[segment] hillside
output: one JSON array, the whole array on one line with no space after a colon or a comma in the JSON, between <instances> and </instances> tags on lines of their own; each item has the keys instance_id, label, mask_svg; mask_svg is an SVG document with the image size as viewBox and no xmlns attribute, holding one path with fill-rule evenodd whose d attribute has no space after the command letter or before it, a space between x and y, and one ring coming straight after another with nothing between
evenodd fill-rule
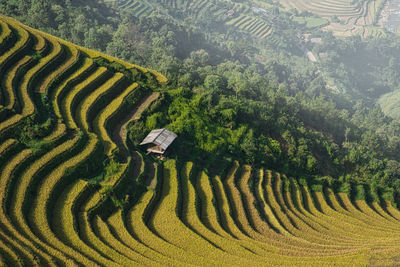
<instances>
[{"instance_id":1,"label":"hillside","mask_svg":"<svg viewBox=\"0 0 400 267\"><path fill-rule=\"evenodd\" d=\"M393 196L386 197L393 202L384 200L373 188L352 183L342 183L338 188L328 187L329 183L312 184L306 179L296 179L268 170L268 166L256 167L234 161L222 172L216 175L196 162L192 163L180 158L154 164L151 159L132 149L126 130L134 134L128 122L140 118L140 112L155 120L163 114L152 114L166 86L167 79L159 73L72 44L26 26L11 18L0 16L0 79L1 83L0 116L0 264L7 266L43 266L70 265L93 266L174 265L229 266L326 266L395 265L400 258L399 241L400 212L395 207ZM218 86L220 81L214 75L205 80L210 89ZM170 93L173 102L187 92ZM187 108L183 99L176 108L183 113ZM229 117L232 111L225 109L222 113ZM201 101L195 97L192 102Z\"/></svg>"},{"instance_id":2,"label":"hillside","mask_svg":"<svg viewBox=\"0 0 400 267\"><path fill-rule=\"evenodd\" d=\"M182 19L188 17L197 18L206 16L211 20L215 20L223 23L223 25L232 27L236 30L245 32L255 37L263 39L268 37L273 31L271 21L267 18L260 16L255 16L249 5L224 1L218 1L204 0L200 1L164 0L150 0L146 1L128 0L116 0L114 1L108 1L118 10L125 12L130 12L138 17L146 16L154 12L166 12L172 14L172 16Z\"/></svg>"},{"instance_id":3,"label":"hillside","mask_svg":"<svg viewBox=\"0 0 400 267\"><path fill-rule=\"evenodd\" d=\"M159 0L148 0L144 1L130 0L114 0L106 2L121 12L128 12L137 17L144 17L149 15L153 12L165 13L170 15L175 19L184 19L190 17L195 23L199 18L207 16L211 21L217 21L221 23L219 29L223 25L228 28L232 27L234 30L244 32L261 39L270 38L275 39L274 32L274 28L280 28L276 24L276 18L279 11L292 13L292 19L310 29L315 28L322 28L326 31L331 31L337 36L347 36L360 35L364 37L371 36L380 36L385 35L385 31L378 26L378 22L382 15L382 10L386 1L382 0L354 1L331 0L321 1L314 0L244 1L217 1L205 0L201 1Z\"/></svg>"},{"instance_id":4,"label":"hillside","mask_svg":"<svg viewBox=\"0 0 400 267\"><path fill-rule=\"evenodd\" d=\"M378 100L378 104L380 105L382 109L388 116L393 118L397 120L400 120L400 114L399 110L400 106L399 91L395 91L384 95Z\"/></svg>"},{"instance_id":5,"label":"hillside","mask_svg":"<svg viewBox=\"0 0 400 267\"><path fill-rule=\"evenodd\" d=\"M330 0L321 1L311 0L277 0L286 10L291 10L295 9L299 12L307 12L319 15L330 20L330 25L326 26L325 30L332 30L336 35L340 36L363 35L361 36L380 35L384 34L383 30L375 26L380 18L383 7L386 1L382 0L354 1Z\"/></svg>"}]
</instances>

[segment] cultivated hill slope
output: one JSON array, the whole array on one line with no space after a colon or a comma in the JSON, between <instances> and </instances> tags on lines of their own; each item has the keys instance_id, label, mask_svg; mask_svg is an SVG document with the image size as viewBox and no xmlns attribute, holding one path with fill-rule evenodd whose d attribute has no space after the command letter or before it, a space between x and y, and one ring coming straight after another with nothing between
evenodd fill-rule
<instances>
[{"instance_id":1,"label":"cultivated hill slope","mask_svg":"<svg viewBox=\"0 0 400 267\"><path fill-rule=\"evenodd\" d=\"M251 35L254 37L262 39L266 38L273 33L272 25L270 21L264 17L260 16L255 16L251 10L249 5L227 1L223 1L203 0L199 1L189 0L149 0L145 1L141 0L115 0L107 2L114 3L114 6L117 10L130 12L138 17L147 16L154 11L159 12L163 8L182 12L183 16L193 17L206 16L210 16L228 26L230 26L239 31L242 31Z\"/></svg>"},{"instance_id":2,"label":"cultivated hill slope","mask_svg":"<svg viewBox=\"0 0 400 267\"><path fill-rule=\"evenodd\" d=\"M68 43L25 26L12 19L0 15L0 80L1 84L0 115L0 265L21 266L49 266L62 265L103 266L164 265L185 266L189 265L304 266L339 265L343 266L380 265L394 265L400 258L400 212L387 202L369 204L362 200L354 201L344 194L336 194L326 187L318 192L295 180L269 171L235 163L223 177L209 176L191 164L169 160L157 167L143 160L140 154L126 152L124 136L118 136L127 121L138 116L133 111L158 95L151 92L167 80L162 75ZM157 185L142 194L136 194L138 186L151 180Z\"/></svg>"},{"instance_id":3,"label":"cultivated hill slope","mask_svg":"<svg viewBox=\"0 0 400 267\"><path fill-rule=\"evenodd\" d=\"M348 36L357 34L361 34L363 36L374 36L384 34L383 30L376 27L371 27L376 25L381 15L382 8L386 1L384 0L367 0L361 1L339 0L277 0L282 6L288 10L296 9L299 11L306 11L331 19L331 24L325 28L331 30L338 36ZM332 19L334 16L341 22Z\"/></svg>"},{"instance_id":4,"label":"cultivated hill slope","mask_svg":"<svg viewBox=\"0 0 400 267\"><path fill-rule=\"evenodd\" d=\"M260 1L255 0L249 1L201 0L196 1L192 0L109 0L108 3L113 4L113 7L122 12L128 12L137 17L147 16L153 12L159 12L163 13L167 10L170 15L175 18L208 16L219 22L238 31L244 32L261 39L270 39L275 40L273 33L277 31L274 26L275 14L274 7L280 6L281 10L291 12L297 10L294 20L300 23L304 23L311 28L315 28L324 27L324 29L332 31L336 36L342 36L361 35L365 37L370 36L380 36L385 34L384 30L377 26L384 5L387 0L365 0L361 1L343 0L290 0ZM323 18L317 18L309 15L312 13ZM303 12L308 12L308 14L299 14Z\"/></svg>"}]
</instances>

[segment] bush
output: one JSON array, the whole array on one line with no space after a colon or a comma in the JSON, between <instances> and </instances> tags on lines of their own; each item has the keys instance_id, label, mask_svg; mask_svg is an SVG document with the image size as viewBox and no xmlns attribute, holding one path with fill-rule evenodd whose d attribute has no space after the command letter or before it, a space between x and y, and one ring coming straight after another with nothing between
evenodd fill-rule
<instances>
[{"instance_id":1,"label":"bush","mask_svg":"<svg viewBox=\"0 0 400 267\"><path fill-rule=\"evenodd\" d=\"M337 192L342 193L350 194L351 192L351 184L349 183L343 182L345 183L343 183L338 187Z\"/></svg>"},{"instance_id":2,"label":"bush","mask_svg":"<svg viewBox=\"0 0 400 267\"><path fill-rule=\"evenodd\" d=\"M315 192L323 192L323 187L325 187L321 184L315 184L311 185L311 190Z\"/></svg>"},{"instance_id":3,"label":"bush","mask_svg":"<svg viewBox=\"0 0 400 267\"><path fill-rule=\"evenodd\" d=\"M367 200L366 192L364 186L362 185L355 185L357 186L353 186L353 190L352 195L354 200Z\"/></svg>"}]
</instances>

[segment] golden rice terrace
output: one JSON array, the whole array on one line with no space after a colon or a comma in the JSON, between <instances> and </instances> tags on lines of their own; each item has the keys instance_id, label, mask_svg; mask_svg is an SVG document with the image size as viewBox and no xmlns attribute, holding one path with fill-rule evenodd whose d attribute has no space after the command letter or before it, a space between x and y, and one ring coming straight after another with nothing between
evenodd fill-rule
<instances>
[{"instance_id":1,"label":"golden rice terrace","mask_svg":"<svg viewBox=\"0 0 400 267\"><path fill-rule=\"evenodd\" d=\"M144 87L143 79L152 79L161 86L167 80L161 74L74 45L30 28L10 18L0 17L0 266L135 266L139 265L212 266L388 266L400 263L400 212L388 202L374 203L351 200L347 194L334 193L329 187L317 192L294 179L269 171L235 163L223 177L207 175L204 171L195 171L193 164L171 160L155 167L147 162L136 152L126 152L124 163L107 179L98 184L94 184L82 177L91 162L108 157L117 149L123 150L126 145L124 137L119 135L130 112L144 103L154 93ZM43 122L47 130L33 129L40 137L40 142L33 144L21 128L34 120ZM130 201L130 192L144 177L154 184L136 201ZM126 106L127 98L136 99L135 106ZM111 67L117 63L121 72ZM122 205L113 203L123 199ZM111 64L99 64L105 60ZM121 208L110 209L113 205Z\"/></svg>"}]
</instances>

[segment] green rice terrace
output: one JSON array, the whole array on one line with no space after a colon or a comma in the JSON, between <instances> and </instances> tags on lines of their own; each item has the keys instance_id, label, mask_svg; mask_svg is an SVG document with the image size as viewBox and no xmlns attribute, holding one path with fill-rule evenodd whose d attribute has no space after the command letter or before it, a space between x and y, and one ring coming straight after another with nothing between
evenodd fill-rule
<instances>
[{"instance_id":1,"label":"green rice terrace","mask_svg":"<svg viewBox=\"0 0 400 267\"><path fill-rule=\"evenodd\" d=\"M138 151L132 151L126 141L126 125L137 119L144 110L150 111L167 80L162 74L75 45L28 27L11 18L0 15L0 266L163 266L368 266L393 266L400 262L400 212L392 202L375 197L376 201L365 201L372 193L361 185L351 188L352 195L337 192L326 186L310 186L302 179L297 180L268 170L268 166L257 168L234 161L225 172L219 175L209 174L194 163L170 159L154 164ZM346 16L360 19L351 19L356 23L364 23L363 15L369 6L353 10L349 1L323 1L322 7L329 6ZM264 24L237 18L237 25L253 30L255 35L263 37L268 31ZM148 6L143 2L126 0L119 3L145 14ZM187 1L188 8L199 9L212 1ZM300 5L313 4L317 10L324 10L312 1L295 1ZM163 1L179 6L184 1ZM342 8L336 7L340 3L349 3Z\"/></svg>"},{"instance_id":2,"label":"green rice terrace","mask_svg":"<svg viewBox=\"0 0 400 267\"><path fill-rule=\"evenodd\" d=\"M175 18L195 17L204 16L220 22L229 29L229 27L251 35L260 39L273 38L274 28L274 21L277 10L294 12L293 20L310 28L322 28L333 32L338 36L345 36L360 35L365 37L370 36L381 36L386 34L379 22L383 15L382 11L387 0L372 0L364 1L342 0L299 0L252 1L251 3L245 1L203 0L199 1L167 0L147 0L143 1L133 0L113 0L107 2L122 12L129 12L137 17L147 16L153 12L170 14Z\"/></svg>"},{"instance_id":3,"label":"green rice terrace","mask_svg":"<svg viewBox=\"0 0 400 267\"><path fill-rule=\"evenodd\" d=\"M183 16L188 16L197 17L202 15L212 17L221 22L225 25L249 34L255 37L263 39L270 35L273 31L270 20L262 16L254 16L253 10L247 5L239 3L234 3L226 1L221 1L203 0L199 1L189 0L151 0L147 1L129 0L117 0L113 1L110 1L118 10L131 12L138 17L149 15L152 11L159 12L163 12L166 10L170 10L170 12L181 12Z\"/></svg>"}]
</instances>

